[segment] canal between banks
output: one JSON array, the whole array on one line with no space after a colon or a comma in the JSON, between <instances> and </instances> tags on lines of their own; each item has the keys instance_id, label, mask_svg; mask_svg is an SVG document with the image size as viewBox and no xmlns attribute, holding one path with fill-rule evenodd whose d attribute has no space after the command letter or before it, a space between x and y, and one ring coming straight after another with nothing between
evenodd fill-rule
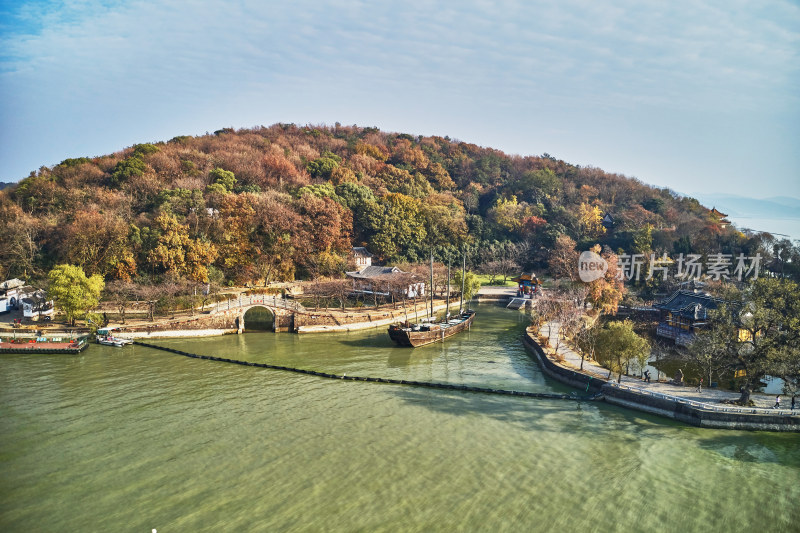
<instances>
[{"instance_id":1,"label":"canal between banks","mask_svg":"<svg viewBox=\"0 0 800 533\"><path fill-rule=\"evenodd\" d=\"M800 523L800 439L799 435L701 429L599 403L510 397L336 380L187 358L139 346L119 349L94 345L78 356L0 355L0 531L338 531L797 531ZM472 330L440 344L411 350L392 346L384 329L360 333L308 335L260 333L212 338L151 341L190 352L335 373L544 392L574 392L545 378L519 342L527 321L521 313L481 304Z\"/></svg>"}]
</instances>

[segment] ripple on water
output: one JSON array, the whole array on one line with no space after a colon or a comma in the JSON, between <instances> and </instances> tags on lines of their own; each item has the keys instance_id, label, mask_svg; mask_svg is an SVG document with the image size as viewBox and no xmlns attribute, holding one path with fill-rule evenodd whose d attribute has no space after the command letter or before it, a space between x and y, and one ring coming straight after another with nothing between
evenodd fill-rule
<instances>
[{"instance_id":1,"label":"ripple on water","mask_svg":"<svg viewBox=\"0 0 800 533\"><path fill-rule=\"evenodd\" d=\"M800 439L794 435L703 430L601 404L529 399L336 380L185 358L140 347L115 351L92 347L79 357L0 357L0 422L0 529L8 531L121 530L198 530L457 531L586 530L634 531L675 530L745 530L791 531L798 522ZM517 315L481 306L477 323L467 340L419 351L393 349L378 332L336 336L249 335L200 340L164 341L190 351L339 373L553 391L571 390L547 381L519 345Z\"/></svg>"}]
</instances>

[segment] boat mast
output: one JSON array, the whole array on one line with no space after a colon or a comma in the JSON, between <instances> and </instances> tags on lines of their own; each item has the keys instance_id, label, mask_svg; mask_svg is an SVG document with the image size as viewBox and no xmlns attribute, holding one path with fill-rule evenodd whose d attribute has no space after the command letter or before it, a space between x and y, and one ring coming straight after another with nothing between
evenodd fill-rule
<instances>
[{"instance_id":1,"label":"boat mast","mask_svg":"<svg viewBox=\"0 0 800 533\"><path fill-rule=\"evenodd\" d=\"M459 314L463 313L464 294L465 288L465 248L462 255L462 266L461 287L459 313Z\"/></svg>"},{"instance_id":2,"label":"boat mast","mask_svg":"<svg viewBox=\"0 0 800 533\"><path fill-rule=\"evenodd\" d=\"M433 253L431 249L430 262L430 297L431 301L430 314L430 318L433 319L434 315L434 296L433 273Z\"/></svg>"},{"instance_id":3,"label":"boat mast","mask_svg":"<svg viewBox=\"0 0 800 533\"><path fill-rule=\"evenodd\" d=\"M451 285L450 284L450 278L451 264L449 260L448 259L447 281L446 305L446 319L449 315L449 309L450 289Z\"/></svg>"}]
</instances>

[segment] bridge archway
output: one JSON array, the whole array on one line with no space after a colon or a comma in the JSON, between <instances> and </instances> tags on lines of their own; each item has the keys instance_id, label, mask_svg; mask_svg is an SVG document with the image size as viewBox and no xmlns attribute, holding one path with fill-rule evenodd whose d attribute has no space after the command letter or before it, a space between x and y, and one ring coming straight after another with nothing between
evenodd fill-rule
<instances>
[{"instance_id":1,"label":"bridge archway","mask_svg":"<svg viewBox=\"0 0 800 533\"><path fill-rule=\"evenodd\" d=\"M254 331L275 331L275 314L273 310L265 306L256 305L247 309L240 319L239 329L249 332Z\"/></svg>"}]
</instances>

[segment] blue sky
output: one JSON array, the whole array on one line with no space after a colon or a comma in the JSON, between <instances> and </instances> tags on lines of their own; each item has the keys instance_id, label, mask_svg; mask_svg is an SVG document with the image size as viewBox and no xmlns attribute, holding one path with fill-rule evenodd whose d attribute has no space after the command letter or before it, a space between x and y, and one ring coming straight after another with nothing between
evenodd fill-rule
<instances>
[{"instance_id":1,"label":"blue sky","mask_svg":"<svg viewBox=\"0 0 800 533\"><path fill-rule=\"evenodd\" d=\"M723 192L764 197L783 195L800 197L800 4L792 1L606 0L409 2L355 1L254 1L134 0L122 2L91 0L3 2L0 6L0 181L17 181L42 165L51 166L66 158L107 154L139 142L166 140L178 135L285 122L301 124L352 124L423 135L441 135L522 155L550 154L575 164L595 166L689 194Z\"/></svg>"}]
</instances>

